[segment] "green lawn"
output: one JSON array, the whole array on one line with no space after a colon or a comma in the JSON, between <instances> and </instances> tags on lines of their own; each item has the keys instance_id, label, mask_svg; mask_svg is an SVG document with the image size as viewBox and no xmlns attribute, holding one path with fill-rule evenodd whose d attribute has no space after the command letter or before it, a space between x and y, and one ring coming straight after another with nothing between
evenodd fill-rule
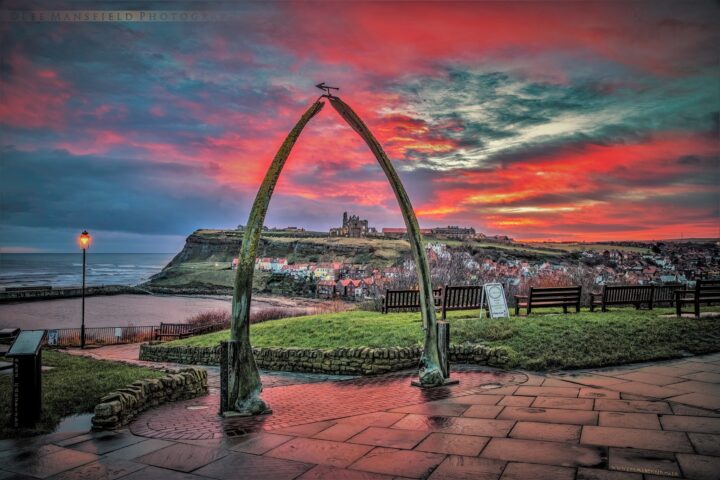
<instances>
[{"instance_id":1,"label":"green lawn","mask_svg":"<svg viewBox=\"0 0 720 480\"><path fill-rule=\"evenodd\" d=\"M517 367L535 370L593 367L677 357L690 353L695 354L720 351L720 319L678 319L673 316L665 317L673 311L667 308L650 311L637 311L632 308L617 308L605 313L583 311L578 314L551 313L497 320L479 319L476 312L451 312L449 318L452 344L479 343L491 346L505 346L512 350L517 361ZM408 346L421 344L422 336L420 315L416 313L399 313L382 315L374 312L349 311L345 312L276 320L251 326L251 342L255 347L294 347L315 348ZM207 335L171 342L170 345L214 346L229 336L227 330Z\"/></svg>"},{"instance_id":2,"label":"green lawn","mask_svg":"<svg viewBox=\"0 0 720 480\"><path fill-rule=\"evenodd\" d=\"M43 365L55 368L43 373L43 414L37 428L33 430L16 430L10 427L11 405L11 375L0 375L0 438L24 436L52 431L62 418L69 415L91 412L102 397L108 393L140 379L162 377L164 372L112 362L74 356L51 350L43 350Z\"/></svg>"}]
</instances>

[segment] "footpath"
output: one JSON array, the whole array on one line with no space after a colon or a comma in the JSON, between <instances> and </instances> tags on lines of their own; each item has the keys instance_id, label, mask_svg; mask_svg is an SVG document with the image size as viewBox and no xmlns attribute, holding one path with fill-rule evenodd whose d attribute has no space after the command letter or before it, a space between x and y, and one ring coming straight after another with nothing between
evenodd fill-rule
<instances>
[{"instance_id":1,"label":"footpath","mask_svg":"<svg viewBox=\"0 0 720 480\"><path fill-rule=\"evenodd\" d=\"M261 479L449 479L656 480L669 478L720 479L720 353L685 359L612 368L544 374L500 371L472 366L454 366L453 376L461 381L455 386L422 391L409 385L416 372L404 372L374 377L348 378L264 372L264 398L275 412L263 417L222 419L217 416L217 375L211 375L210 393L204 397L168 404L145 412L125 429L117 432L64 432L35 438L0 441L0 479L52 478L57 479ZM115 351L92 351L92 355L122 357L119 346Z\"/></svg>"}]
</instances>

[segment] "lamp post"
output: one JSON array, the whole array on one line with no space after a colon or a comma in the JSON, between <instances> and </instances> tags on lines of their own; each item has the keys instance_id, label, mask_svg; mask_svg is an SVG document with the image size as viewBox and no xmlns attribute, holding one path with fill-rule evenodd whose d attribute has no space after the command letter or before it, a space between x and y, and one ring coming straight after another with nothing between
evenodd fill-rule
<instances>
[{"instance_id":1,"label":"lamp post","mask_svg":"<svg viewBox=\"0 0 720 480\"><path fill-rule=\"evenodd\" d=\"M85 348L85 300L86 266L86 251L89 247L91 242L91 237L87 231L84 229L79 238L79 242L83 253L82 280L82 297L81 320L81 348Z\"/></svg>"}]
</instances>

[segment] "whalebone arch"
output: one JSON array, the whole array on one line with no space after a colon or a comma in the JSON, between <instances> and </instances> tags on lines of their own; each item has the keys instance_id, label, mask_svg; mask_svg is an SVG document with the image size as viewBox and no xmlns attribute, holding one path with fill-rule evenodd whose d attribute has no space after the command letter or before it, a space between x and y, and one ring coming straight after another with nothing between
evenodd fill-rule
<instances>
[{"instance_id":1,"label":"whalebone arch","mask_svg":"<svg viewBox=\"0 0 720 480\"><path fill-rule=\"evenodd\" d=\"M437 338L435 309L427 258L423 245L418 222L405 188L385 152L370 130L353 110L337 96L327 94L322 96L307 109L285 139L269 167L257 194L250 213L240 250L233 295L231 333L228 345L229 369L227 395L227 404L232 411L244 415L255 415L270 412L269 408L260 397L262 385L250 342L249 319L255 259L269 203L283 167L303 129L311 119L321 111L324 106L323 98L327 98L335 110L366 143L382 168L398 201L406 226L419 281L421 312L425 333L423 352L420 361L420 384L424 386L439 386L445 381L440 365Z\"/></svg>"}]
</instances>

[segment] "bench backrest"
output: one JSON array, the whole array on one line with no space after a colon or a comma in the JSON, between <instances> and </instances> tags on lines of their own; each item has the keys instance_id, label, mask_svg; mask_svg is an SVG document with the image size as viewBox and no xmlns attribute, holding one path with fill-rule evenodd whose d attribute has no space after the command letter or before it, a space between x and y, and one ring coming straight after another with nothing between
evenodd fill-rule
<instances>
[{"instance_id":1,"label":"bench backrest","mask_svg":"<svg viewBox=\"0 0 720 480\"><path fill-rule=\"evenodd\" d=\"M700 301L716 299L720 299L720 280L697 280L695 289L696 293L696 298Z\"/></svg>"},{"instance_id":2,"label":"bench backrest","mask_svg":"<svg viewBox=\"0 0 720 480\"><path fill-rule=\"evenodd\" d=\"M654 287L652 285L640 286L605 286L603 292L605 303L622 303L645 302L650 302L653 297L653 291Z\"/></svg>"},{"instance_id":3,"label":"bench backrest","mask_svg":"<svg viewBox=\"0 0 720 480\"><path fill-rule=\"evenodd\" d=\"M547 288L543 287L531 287L528 299L530 303L537 302L555 302L560 304L564 303L569 304L575 304L580 302L581 294L581 286L573 286L569 287L551 287Z\"/></svg>"},{"instance_id":4,"label":"bench backrest","mask_svg":"<svg viewBox=\"0 0 720 480\"><path fill-rule=\"evenodd\" d=\"M444 288L443 307L446 311L480 308L483 286L477 285L472 286L447 286Z\"/></svg>"},{"instance_id":5,"label":"bench backrest","mask_svg":"<svg viewBox=\"0 0 720 480\"><path fill-rule=\"evenodd\" d=\"M385 308L420 308L420 303L419 290L387 290L385 294ZM433 289L434 301L435 306L440 306L442 301L442 288Z\"/></svg>"},{"instance_id":6,"label":"bench backrest","mask_svg":"<svg viewBox=\"0 0 720 480\"><path fill-rule=\"evenodd\" d=\"M654 292L654 302L674 302L675 296L674 291L684 289L686 288L685 284L678 283L676 284L672 284L656 285Z\"/></svg>"}]
</instances>

